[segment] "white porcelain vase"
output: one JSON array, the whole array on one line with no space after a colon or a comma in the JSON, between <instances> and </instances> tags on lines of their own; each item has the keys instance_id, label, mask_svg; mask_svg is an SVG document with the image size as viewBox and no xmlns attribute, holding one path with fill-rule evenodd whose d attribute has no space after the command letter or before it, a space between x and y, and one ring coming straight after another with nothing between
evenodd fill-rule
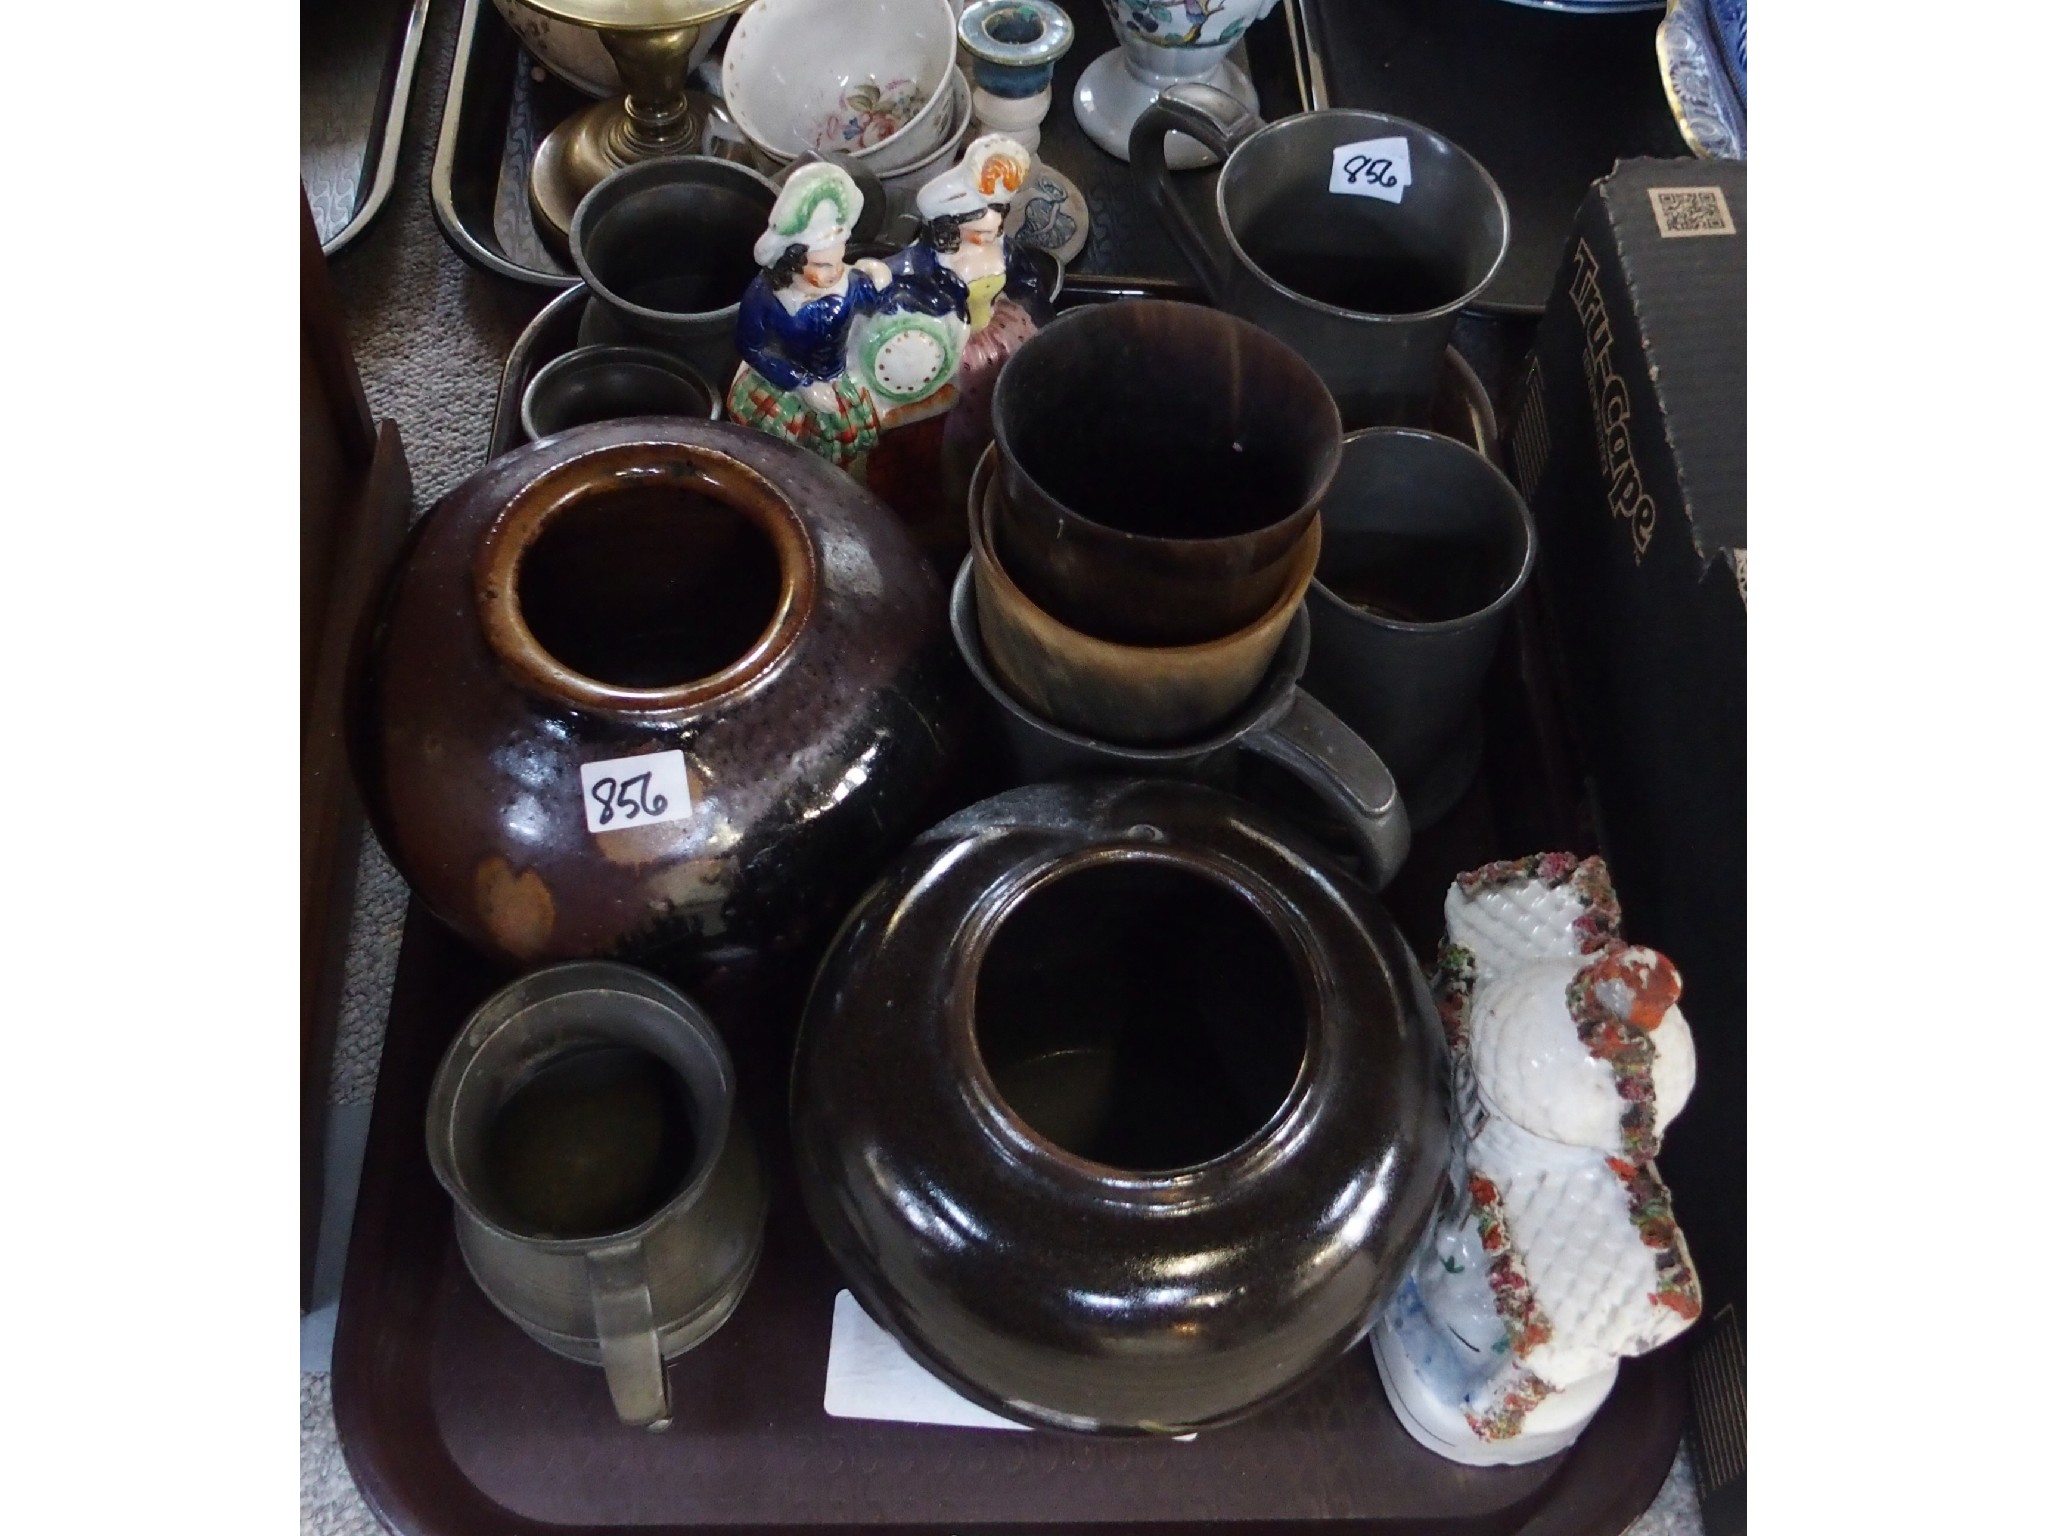
<instances>
[{"instance_id":1,"label":"white porcelain vase","mask_svg":"<svg viewBox=\"0 0 2048 1536\"><path fill-rule=\"evenodd\" d=\"M1120 40L1119 48L1099 57L1083 73L1074 93L1075 114L1092 140L1109 153L1128 161L1130 132L1138 116L1165 90L1184 83L1203 83L1222 89L1256 113L1259 99L1249 77L1227 58L1251 25L1271 12L1277 0L1105 0ZM1185 135L1168 136L1168 164L1177 170L1213 163L1213 156Z\"/></svg>"}]
</instances>

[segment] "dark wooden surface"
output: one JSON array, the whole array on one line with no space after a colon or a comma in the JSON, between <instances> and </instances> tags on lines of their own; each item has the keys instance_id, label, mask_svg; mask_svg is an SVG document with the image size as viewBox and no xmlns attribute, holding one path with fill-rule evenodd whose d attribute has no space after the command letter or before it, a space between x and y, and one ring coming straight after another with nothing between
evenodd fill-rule
<instances>
[{"instance_id":1,"label":"dark wooden surface","mask_svg":"<svg viewBox=\"0 0 2048 1536\"><path fill-rule=\"evenodd\" d=\"M327 1102L362 824L343 753L342 725L348 652L357 617L405 528L411 497L409 474L395 424L375 425L341 325L315 226L302 198L301 643L301 940L302 1309L310 1303L323 1190Z\"/></svg>"}]
</instances>

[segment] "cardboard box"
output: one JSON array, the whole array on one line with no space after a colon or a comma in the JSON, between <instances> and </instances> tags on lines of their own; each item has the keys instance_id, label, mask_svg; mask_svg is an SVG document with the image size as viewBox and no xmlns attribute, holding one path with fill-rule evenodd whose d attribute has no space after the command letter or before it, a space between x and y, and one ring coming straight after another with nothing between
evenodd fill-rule
<instances>
[{"instance_id":1,"label":"cardboard box","mask_svg":"<svg viewBox=\"0 0 2048 1536\"><path fill-rule=\"evenodd\" d=\"M1670 954L1686 982L1681 1004L1698 1041L1699 1085L1658 1159L1701 1276L1707 1309L1693 1342L1701 1484L1711 1529L1739 1528L1743 1457L1741 1332L1746 1286L1746 179L1741 162L1633 160L1594 185L1581 210L1508 421L1511 465L1539 527L1538 583L1573 736L1630 938Z\"/></svg>"}]
</instances>

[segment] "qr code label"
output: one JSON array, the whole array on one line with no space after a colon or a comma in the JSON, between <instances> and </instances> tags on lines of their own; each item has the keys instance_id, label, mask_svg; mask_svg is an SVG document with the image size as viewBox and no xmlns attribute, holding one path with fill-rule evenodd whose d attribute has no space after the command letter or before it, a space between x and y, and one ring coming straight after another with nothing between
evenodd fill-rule
<instances>
[{"instance_id":1,"label":"qr code label","mask_svg":"<svg viewBox=\"0 0 2048 1536\"><path fill-rule=\"evenodd\" d=\"M1648 188L1655 218L1661 237L1671 238L1713 235L1734 235L1737 230L1723 191L1717 187Z\"/></svg>"}]
</instances>

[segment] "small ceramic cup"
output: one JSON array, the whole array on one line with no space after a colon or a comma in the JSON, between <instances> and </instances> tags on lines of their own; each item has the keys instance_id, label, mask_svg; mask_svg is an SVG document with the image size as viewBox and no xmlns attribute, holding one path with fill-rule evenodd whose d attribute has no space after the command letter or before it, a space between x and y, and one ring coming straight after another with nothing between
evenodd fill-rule
<instances>
[{"instance_id":1,"label":"small ceramic cup","mask_svg":"<svg viewBox=\"0 0 2048 1536\"><path fill-rule=\"evenodd\" d=\"M991 509L1001 491L992 470L996 450L991 444L978 464L969 498L969 521L980 633L990 665L1019 698L1053 722L1115 743L1160 746L1196 739L1238 710L1262 680L1312 582L1321 542L1319 524L1314 522L1294 554L1289 583L1266 615L1237 633L1204 643L1173 647L1134 647L1101 640L1065 626L1037 606L1008 578L987 534Z\"/></svg>"},{"instance_id":2,"label":"small ceramic cup","mask_svg":"<svg viewBox=\"0 0 2048 1536\"><path fill-rule=\"evenodd\" d=\"M664 1362L694 1348L724 1325L753 1275L763 1243L767 1196L755 1148L736 1102L733 1063L709 1018L688 997L643 971L611 962L574 962L529 973L488 999L468 1020L443 1058L430 1092L426 1130L431 1167L455 1203L455 1232L466 1266L487 1297L529 1336L559 1355L603 1367L616 1412L629 1425L661 1430L672 1420Z\"/></svg>"},{"instance_id":3,"label":"small ceramic cup","mask_svg":"<svg viewBox=\"0 0 2048 1536\"><path fill-rule=\"evenodd\" d=\"M1499 469L1471 447L1447 437L1416 429L1379 427L1346 437L1342 463L1323 508L1324 543L1307 604L1314 641L1305 680L1347 724L1372 741L1400 784L1417 827L1428 827L1462 795L1477 768L1479 737L1472 725L1482 684L1510 606L1530 577L1536 558L1535 527L1523 499Z\"/></svg>"},{"instance_id":4,"label":"small ceramic cup","mask_svg":"<svg viewBox=\"0 0 2048 1536\"><path fill-rule=\"evenodd\" d=\"M676 352L713 385L722 385L738 367L733 338L739 301L757 271L752 247L768 223L778 191L772 182L751 168L710 156L672 156L642 162L614 172L586 195L571 222L569 241L574 266L592 293L578 341L627 341Z\"/></svg>"},{"instance_id":5,"label":"small ceramic cup","mask_svg":"<svg viewBox=\"0 0 2048 1536\"><path fill-rule=\"evenodd\" d=\"M1057 725L1020 700L997 676L981 639L972 554L961 565L951 594L950 619L955 643L977 685L995 707L1004 767L1012 784L1102 776L1180 778L1235 789L1244 757L1262 758L1298 780L1343 824L1359 855L1361 880L1374 892L1384 888L1408 855L1410 836L1406 810L1394 780L1372 748L1298 685L1309 650L1307 613L1296 611L1274 658L1251 695L1237 711L1195 741L1169 746L1126 745Z\"/></svg>"},{"instance_id":6,"label":"small ceramic cup","mask_svg":"<svg viewBox=\"0 0 2048 1536\"><path fill-rule=\"evenodd\" d=\"M1006 570L1033 601L1063 623L1098 638L1134 645L1190 645L1234 634L1268 614L1293 576L1293 557L1340 462L1342 432L1336 405L1317 374L1298 354L1248 322L1206 306L1145 299L1093 306L1064 315L1023 345L1003 368L994 391L992 415L1002 493L993 539Z\"/></svg>"},{"instance_id":7,"label":"small ceramic cup","mask_svg":"<svg viewBox=\"0 0 2048 1536\"><path fill-rule=\"evenodd\" d=\"M957 59L957 20L950 0L865 0L856 6L840 0L755 0L734 25L723 56L722 77L727 109L748 138L771 156L788 161L807 149L850 155L881 176L911 166L937 148L951 130L949 81Z\"/></svg>"},{"instance_id":8,"label":"small ceramic cup","mask_svg":"<svg viewBox=\"0 0 2048 1536\"><path fill-rule=\"evenodd\" d=\"M575 348L553 359L533 375L520 400L521 425L529 441L592 422L647 415L719 419L723 408L717 392L693 369L671 354L648 347L598 345Z\"/></svg>"}]
</instances>

